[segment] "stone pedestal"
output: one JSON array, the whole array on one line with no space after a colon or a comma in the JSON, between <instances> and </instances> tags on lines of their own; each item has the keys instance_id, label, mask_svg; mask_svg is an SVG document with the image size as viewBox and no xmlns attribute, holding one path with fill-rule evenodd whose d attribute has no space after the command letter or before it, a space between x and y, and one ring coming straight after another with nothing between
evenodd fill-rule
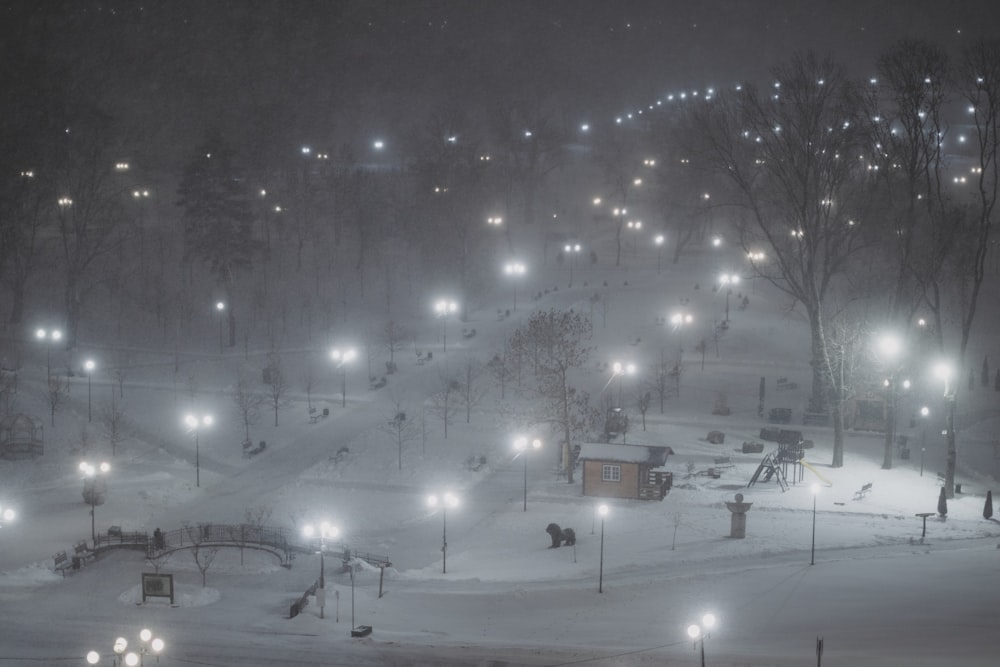
<instances>
[{"instance_id":1,"label":"stone pedestal","mask_svg":"<svg viewBox=\"0 0 1000 667\"><path fill-rule=\"evenodd\" d=\"M726 502L726 506L732 514L731 521L731 538L741 539L745 538L746 532L746 515L752 504L743 502L743 495L738 492L735 496L735 502Z\"/></svg>"}]
</instances>

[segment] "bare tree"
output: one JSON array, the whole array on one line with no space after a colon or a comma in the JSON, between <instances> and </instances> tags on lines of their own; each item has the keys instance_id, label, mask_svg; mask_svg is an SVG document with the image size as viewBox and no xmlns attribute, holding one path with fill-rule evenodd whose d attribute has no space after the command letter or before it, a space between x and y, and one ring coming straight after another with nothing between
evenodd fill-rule
<instances>
[{"instance_id":1,"label":"bare tree","mask_svg":"<svg viewBox=\"0 0 1000 667\"><path fill-rule=\"evenodd\" d=\"M646 416L651 400L651 393L648 390L637 399L637 406L641 415L643 431L646 431Z\"/></svg>"},{"instance_id":2,"label":"bare tree","mask_svg":"<svg viewBox=\"0 0 1000 667\"><path fill-rule=\"evenodd\" d=\"M828 404L832 364L827 343L824 302L836 279L843 278L854 255L864 248L866 240L861 232L872 200L872 180L864 160L842 158L873 153L857 89L841 65L809 54L797 54L789 63L774 69L775 86L765 91L749 84L733 95L722 95L710 105L692 107L691 119L703 150L700 156L730 182L735 203L742 212L738 229L745 252L767 247L767 261L754 264L759 274L802 306L809 324L813 377L809 411L824 412ZM840 415L834 415L834 462L841 458L844 438Z\"/></svg>"},{"instance_id":3,"label":"bare tree","mask_svg":"<svg viewBox=\"0 0 1000 667\"><path fill-rule=\"evenodd\" d=\"M238 373L237 380L230 392L230 396L236 408L245 430L245 442L251 442L250 433L250 427L256 424L260 415L260 409L266 400L264 396L255 391L254 384L250 378L248 369L242 367Z\"/></svg>"},{"instance_id":4,"label":"bare tree","mask_svg":"<svg viewBox=\"0 0 1000 667\"><path fill-rule=\"evenodd\" d=\"M69 387L67 379L58 375L53 374L49 377L47 387L47 397L50 409L50 425L54 427L54 417L58 409L63 406L68 399Z\"/></svg>"},{"instance_id":5,"label":"bare tree","mask_svg":"<svg viewBox=\"0 0 1000 667\"><path fill-rule=\"evenodd\" d=\"M126 416L124 407L120 404L113 401L108 403L103 404L99 410L98 417L104 434L112 448L112 457L116 456L117 450L119 446L125 439L130 426L129 420Z\"/></svg>"},{"instance_id":6,"label":"bare tree","mask_svg":"<svg viewBox=\"0 0 1000 667\"><path fill-rule=\"evenodd\" d=\"M271 352L268 356L265 384L268 391L267 400L274 413L274 426L279 426L279 410L290 405L287 398L288 384L284 374L280 355L276 352Z\"/></svg>"},{"instance_id":7,"label":"bare tree","mask_svg":"<svg viewBox=\"0 0 1000 667\"><path fill-rule=\"evenodd\" d=\"M570 383L570 373L586 364L591 349L582 342L589 338L591 328L589 319L572 310L559 311L553 309L548 311L537 311L519 328L513 344L530 352L536 359L534 390L542 400L540 407L542 419L551 423L561 431L563 441L559 457L559 465L565 467L569 484L573 482L573 458L572 453L573 431L577 415L574 409L575 390Z\"/></svg>"},{"instance_id":8,"label":"bare tree","mask_svg":"<svg viewBox=\"0 0 1000 667\"><path fill-rule=\"evenodd\" d=\"M482 364L476 359L470 356L465 361L462 371L463 378L458 391L457 402L465 409L466 423L471 423L471 410L480 404L486 393L486 388L478 381L482 371Z\"/></svg>"},{"instance_id":9,"label":"bare tree","mask_svg":"<svg viewBox=\"0 0 1000 667\"><path fill-rule=\"evenodd\" d=\"M315 387L316 380L314 366L312 363L307 363L302 375L301 380L302 387L306 394L307 398L307 408L311 414L313 408L311 399L312 393Z\"/></svg>"},{"instance_id":10,"label":"bare tree","mask_svg":"<svg viewBox=\"0 0 1000 667\"><path fill-rule=\"evenodd\" d=\"M395 353L403 348L405 342L409 336L408 330L403 326L391 320L384 325L382 335L382 342L385 349L389 354L389 361L386 368L387 373L392 373L395 369Z\"/></svg>"},{"instance_id":11,"label":"bare tree","mask_svg":"<svg viewBox=\"0 0 1000 667\"><path fill-rule=\"evenodd\" d=\"M206 579L207 573L219 551L219 547L212 547L204 546L204 542L209 539L211 526L199 524L196 528L189 525L185 525L185 530L192 544L190 552L195 563L201 575L203 588L207 585Z\"/></svg>"},{"instance_id":12,"label":"bare tree","mask_svg":"<svg viewBox=\"0 0 1000 667\"><path fill-rule=\"evenodd\" d=\"M446 368L439 373L440 390L431 397L431 410L442 422L444 429L444 438L447 439L448 427L456 409L456 397L461 388L461 382Z\"/></svg>"},{"instance_id":13,"label":"bare tree","mask_svg":"<svg viewBox=\"0 0 1000 667\"><path fill-rule=\"evenodd\" d=\"M514 370L512 366L509 353L510 349L507 339L505 339L503 349L499 352L495 353L493 358L486 365L487 370L491 373L497 385L500 389L500 399L504 401L507 382L514 378Z\"/></svg>"},{"instance_id":14,"label":"bare tree","mask_svg":"<svg viewBox=\"0 0 1000 667\"><path fill-rule=\"evenodd\" d=\"M401 401L392 396L395 409L393 417L383 424L379 426L379 430L389 435L397 445L397 453L398 469L402 470L402 452L405 444L421 437L418 424L411 419L407 420L407 414L402 408Z\"/></svg>"}]
</instances>

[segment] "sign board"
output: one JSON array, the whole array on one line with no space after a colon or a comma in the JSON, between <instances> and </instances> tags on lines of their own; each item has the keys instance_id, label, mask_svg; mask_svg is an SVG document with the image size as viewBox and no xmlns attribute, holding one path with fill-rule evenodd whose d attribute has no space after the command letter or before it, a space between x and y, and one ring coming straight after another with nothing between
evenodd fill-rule
<instances>
[{"instance_id":1,"label":"sign board","mask_svg":"<svg viewBox=\"0 0 1000 667\"><path fill-rule=\"evenodd\" d=\"M141 573L142 589L142 599L144 603L148 597L165 597L170 599L170 603L174 605L174 597L173 574L145 573Z\"/></svg>"}]
</instances>

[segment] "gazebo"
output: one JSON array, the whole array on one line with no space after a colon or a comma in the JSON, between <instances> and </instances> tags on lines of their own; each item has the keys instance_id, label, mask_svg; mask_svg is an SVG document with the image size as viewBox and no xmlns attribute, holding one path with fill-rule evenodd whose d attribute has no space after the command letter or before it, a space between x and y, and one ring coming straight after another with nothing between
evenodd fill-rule
<instances>
[{"instance_id":1,"label":"gazebo","mask_svg":"<svg viewBox=\"0 0 1000 667\"><path fill-rule=\"evenodd\" d=\"M0 457L7 459L18 459L33 458L42 455L44 450L43 441L43 427L40 421L23 413L8 415L0 420Z\"/></svg>"}]
</instances>

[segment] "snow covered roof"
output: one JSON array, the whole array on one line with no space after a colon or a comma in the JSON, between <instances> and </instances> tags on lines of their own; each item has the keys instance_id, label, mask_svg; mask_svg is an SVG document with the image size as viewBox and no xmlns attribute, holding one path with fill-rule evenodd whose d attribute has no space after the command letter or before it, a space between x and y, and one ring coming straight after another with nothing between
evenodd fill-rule
<instances>
[{"instance_id":1,"label":"snow covered roof","mask_svg":"<svg viewBox=\"0 0 1000 667\"><path fill-rule=\"evenodd\" d=\"M581 445L580 460L600 460L633 463L649 463L655 466L664 465L671 448L660 446L631 445L621 444L586 443Z\"/></svg>"}]
</instances>

